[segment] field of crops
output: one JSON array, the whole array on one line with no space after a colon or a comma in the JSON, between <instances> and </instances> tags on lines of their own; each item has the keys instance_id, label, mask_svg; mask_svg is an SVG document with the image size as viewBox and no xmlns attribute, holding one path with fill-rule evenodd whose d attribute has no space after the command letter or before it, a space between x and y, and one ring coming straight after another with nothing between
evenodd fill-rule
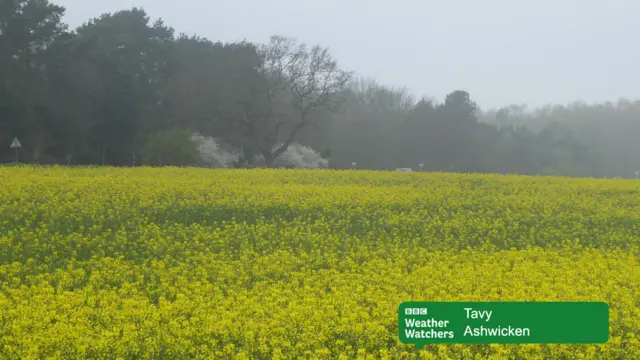
<instances>
[{"instance_id":1,"label":"field of crops","mask_svg":"<svg viewBox=\"0 0 640 360\"><path fill-rule=\"evenodd\" d=\"M265 359L640 359L640 181L475 175L349 171L273 170L148 169L0 167L0 359L184 359L188 358ZM532 300L608 301L611 308L611 340L605 345L452 345L426 346L422 351L397 341L397 304L407 300L454 301Z\"/></svg>"}]
</instances>

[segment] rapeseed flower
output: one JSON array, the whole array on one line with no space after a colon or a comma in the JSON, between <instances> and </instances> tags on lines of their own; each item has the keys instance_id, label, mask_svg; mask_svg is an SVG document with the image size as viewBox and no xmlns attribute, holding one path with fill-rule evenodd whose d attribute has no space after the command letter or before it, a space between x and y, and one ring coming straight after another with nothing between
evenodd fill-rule
<instances>
[{"instance_id":1,"label":"rapeseed flower","mask_svg":"<svg viewBox=\"0 0 640 360\"><path fill-rule=\"evenodd\" d=\"M637 181L482 175L314 170L244 170L169 168L72 168L25 166L0 169L0 334L0 358L15 359L120 358L165 359L457 359L640 358L640 186ZM602 345L432 345L420 350L397 340L397 305L408 300L441 301L606 301L610 307L611 341Z\"/></svg>"}]
</instances>

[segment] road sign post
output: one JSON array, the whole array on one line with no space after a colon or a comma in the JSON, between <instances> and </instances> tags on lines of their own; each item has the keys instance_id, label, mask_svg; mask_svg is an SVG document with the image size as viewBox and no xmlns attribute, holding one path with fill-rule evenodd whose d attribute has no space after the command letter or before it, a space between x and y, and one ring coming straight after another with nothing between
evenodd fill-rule
<instances>
[{"instance_id":1,"label":"road sign post","mask_svg":"<svg viewBox=\"0 0 640 360\"><path fill-rule=\"evenodd\" d=\"M14 138L10 146L11 148L15 149L15 162L18 163L19 159L19 148L23 147L17 137L14 137Z\"/></svg>"}]
</instances>

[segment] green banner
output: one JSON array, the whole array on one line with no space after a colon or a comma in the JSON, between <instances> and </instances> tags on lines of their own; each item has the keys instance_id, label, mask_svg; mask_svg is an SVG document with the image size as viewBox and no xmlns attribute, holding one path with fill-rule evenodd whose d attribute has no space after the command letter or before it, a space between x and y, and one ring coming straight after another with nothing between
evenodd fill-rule
<instances>
[{"instance_id":1,"label":"green banner","mask_svg":"<svg viewBox=\"0 0 640 360\"><path fill-rule=\"evenodd\" d=\"M590 344L607 343L609 336L609 305L602 302L404 302L399 305L398 326L400 341L407 344L415 344L419 347L430 344Z\"/></svg>"}]
</instances>

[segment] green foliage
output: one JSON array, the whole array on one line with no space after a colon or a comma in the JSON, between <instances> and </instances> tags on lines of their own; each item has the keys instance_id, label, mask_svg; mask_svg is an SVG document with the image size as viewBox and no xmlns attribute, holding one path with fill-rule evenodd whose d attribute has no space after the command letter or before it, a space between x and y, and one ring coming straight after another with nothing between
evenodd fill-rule
<instances>
[{"instance_id":1,"label":"green foliage","mask_svg":"<svg viewBox=\"0 0 640 360\"><path fill-rule=\"evenodd\" d=\"M196 144L191 138L191 132L181 129L170 129L156 132L148 137L143 152L144 164L148 165L163 166L174 166L193 165L199 162L199 155Z\"/></svg>"}]
</instances>

